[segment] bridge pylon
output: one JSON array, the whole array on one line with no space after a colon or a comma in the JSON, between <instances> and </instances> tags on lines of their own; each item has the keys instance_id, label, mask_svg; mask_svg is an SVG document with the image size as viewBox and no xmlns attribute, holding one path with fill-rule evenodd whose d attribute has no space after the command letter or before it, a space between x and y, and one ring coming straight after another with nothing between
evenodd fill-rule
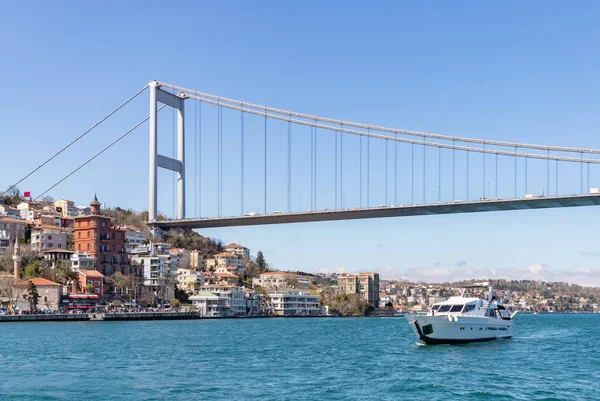
<instances>
[{"instance_id":1,"label":"bridge pylon","mask_svg":"<svg viewBox=\"0 0 600 401\"><path fill-rule=\"evenodd\" d=\"M177 219L185 219L185 124L184 103L187 96L182 93L175 95L160 89L160 84L156 81L151 81L148 85L150 91L149 160L149 195L148 222L152 223L157 221L157 195L158 191L157 182L157 173L158 167L177 172ZM158 126L157 124L158 102L178 110L177 129L177 158L175 159L158 154Z\"/></svg>"}]
</instances>

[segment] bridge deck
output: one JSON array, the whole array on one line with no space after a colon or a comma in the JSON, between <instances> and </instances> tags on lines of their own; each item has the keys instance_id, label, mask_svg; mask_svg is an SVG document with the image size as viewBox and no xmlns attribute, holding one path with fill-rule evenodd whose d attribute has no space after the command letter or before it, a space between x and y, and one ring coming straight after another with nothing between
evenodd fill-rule
<instances>
[{"instance_id":1,"label":"bridge deck","mask_svg":"<svg viewBox=\"0 0 600 401\"><path fill-rule=\"evenodd\" d=\"M246 226L342 220L393 217L462 213L520 210L600 205L600 194L537 197L530 199L523 198L502 200L495 200L443 203L425 205L358 208L339 210L272 214L249 216L171 220L148 223L161 229L178 228L186 228L195 229L240 226Z\"/></svg>"}]
</instances>

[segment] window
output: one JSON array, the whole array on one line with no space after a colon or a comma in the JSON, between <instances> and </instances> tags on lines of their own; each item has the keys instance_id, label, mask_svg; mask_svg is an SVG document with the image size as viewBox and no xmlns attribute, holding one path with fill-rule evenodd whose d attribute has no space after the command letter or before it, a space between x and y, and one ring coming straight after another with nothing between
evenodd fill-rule
<instances>
[{"instance_id":1,"label":"window","mask_svg":"<svg viewBox=\"0 0 600 401\"><path fill-rule=\"evenodd\" d=\"M76 266L78 266L79 262L77 261L73 261L73 265Z\"/></svg>"},{"instance_id":2,"label":"window","mask_svg":"<svg viewBox=\"0 0 600 401\"><path fill-rule=\"evenodd\" d=\"M62 248L62 244L58 244L58 248Z\"/></svg>"},{"instance_id":3,"label":"window","mask_svg":"<svg viewBox=\"0 0 600 401\"><path fill-rule=\"evenodd\" d=\"M50 235L48 235L48 240L52 240L52 236Z\"/></svg>"},{"instance_id":4,"label":"window","mask_svg":"<svg viewBox=\"0 0 600 401\"><path fill-rule=\"evenodd\" d=\"M81 249L81 244L77 244L77 250L80 251Z\"/></svg>"},{"instance_id":5,"label":"window","mask_svg":"<svg viewBox=\"0 0 600 401\"><path fill-rule=\"evenodd\" d=\"M88 239L90 236L90 232L88 231L86 231L86 235Z\"/></svg>"},{"instance_id":6,"label":"window","mask_svg":"<svg viewBox=\"0 0 600 401\"><path fill-rule=\"evenodd\" d=\"M102 221L101 224L102 227L106 227L106 221Z\"/></svg>"},{"instance_id":7,"label":"window","mask_svg":"<svg viewBox=\"0 0 600 401\"><path fill-rule=\"evenodd\" d=\"M97 245L98 244L94 243L94 250L97 250Z\"/></svg>"},{"instance_id":8,"label":"window","mask_svg":"<svg viewBox=\"0 0 600 401\"><path fill-rule=\"evenodd\" d=\"M469 304L465 305L465 307L464 312L468 312L474 309L475 307L475 305L473 304Z\"/></svg>"},{"instance_id":9,"label":"window","mask_svg":"<svg viewBox=\"0 0 600 401\"><path fill-rule=\"evenodd\" d=\"M463 305L452 305L451 310L450 308L450 312L460 312L462 309Z\"/></svg>"},{"instance_id":10,"label":"window","mask_svg":"<svg viewBox=\"0 0 600 401\"><path fill-rule=\"evenodd\" d=\"M451 306L452 305L441 305L440 309L439 307L439 312L448 312L450 310Z\"/></svg>"},{"instance_id":11,"label":"window","mask_svg":"<svg viewBox=\"0 0 600 401\"><path fill-rule=\"evenodd\" d=\"M94 284L96 286L100 286L100 281L95 281Z\"/></svg>"},{"instance_id":12,"label":"window","mask_svg":"<svg viewBox=\"0 0 600 401\"><path fill-rule=\"evenodd\" d=\"M438 311L438 310L440 307L440 305L435 305L432 307L432 311Z\"/></svg>"},{"instance_id":13,"label":"window","mask_svg":"<svg viewBox=\"0 0 600 401\"><path fill-rule=\"evenodd\" d=\"M98 293L96 294L100 293L100 289L99 288L95 288L95 293Z\"/></svg>"},{"instance_id":14,"label":"window","mask_svg":"<svg viewBox=\"0 0 600 401\"><path fill-rule=\"evenodd\" d=\"M88 280L87 283L87 284L92 285L93 285L93 284L92 280Z\"/></svg>"},{"instance_id":15,"label":"window","mask_svg":"<svg viewBox=\"0 0 600 401\"><path fill-rule=\"evenodd\" d=\"M90 250L90 245L88 242L87 246L87 250Z\"/></svg>"}]
</instances>

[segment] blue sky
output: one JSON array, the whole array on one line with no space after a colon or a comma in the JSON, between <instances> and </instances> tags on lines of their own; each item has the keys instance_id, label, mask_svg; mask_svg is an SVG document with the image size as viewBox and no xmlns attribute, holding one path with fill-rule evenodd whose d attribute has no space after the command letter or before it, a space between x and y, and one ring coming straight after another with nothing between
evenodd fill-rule
<instances>
[{"instance_id":1,"label":"blue sky","mask_svg":"<svg viewBox=\"0 0 600 401\"><path fill-rule=\"evenodd\" d=\"M443 4L380 2L376 7L363 2L176 2L32 2L0 2L0 73L4 95L0 100L0 130L3 170L0 187L9 185L153 79L240 100L346 120L442 134L544 144L599 148L598 123L600 57L598 53L600 5L590 0L573 3L547 1ZM439 280L481 276L556 279L600 285L600 252L596 239L599 208L572 209L372 220L206 230L202 234L248 245L254 252L261 248L274 268L311 271L380 271L384 277ZM65 197L87 204L95 192L105 204L144 210L147 206L148 131L144 125L115 147L49 193L56 198ZM38 194L148 114L148 101L146 93L55 161L19 186ZM188 214L195 213L200 197L203 216L216 214L215 150L216 108L204 105L202 117L202 195L198 198L193 181L188 186ZM246 211L263 211L263 133L260 118L245 118ZM225 110L223 131L225 147L223 215L240 213L239 155L240 116ZM268 211L286 210L286 124L269 123ZM310 131L293 126L292 210L310 208ZM318 208L334 208L332 132L319 133ZM338 189L338 203L343 196L346 206L359 205L359 139L344 137L344 186ZM384 143L371 142L371 206L385 204ZM469 186L470 199L482 196L488 181L494 194L494 159L486 159L486 178L482 178L481 157L472 155ZM410 146L399 145L398 203L409 203ZM527 189L520 175L517 192L541 194L546 170L544 162L530 162ZM437 149L427 149L426 201L437 202ZM512 196L514 188L512 160L499 160L498 197ZM580 192L579 166L561 165L559 193ZM197 179L193 156L197 105L187 103L189 179ZM172 154L172 113L166 109L160 114L161 153ZM159 209L172 215L172 174L161 171ZM441 199L452 200L449 154L443 153ZM456 198L466 199L465 155L457 157ZM394 203L393 145L388 145L388 203ZM590 187L600 187L600 171L590 169ZM421 174L422 152L420 148L415 153L417 182ZM415 185L415 202L422 202L422 184ZM363 195L365 199L365 160L363 156ZM556 180L551 173L551 194Z\"/></svg>"}]
</instances>

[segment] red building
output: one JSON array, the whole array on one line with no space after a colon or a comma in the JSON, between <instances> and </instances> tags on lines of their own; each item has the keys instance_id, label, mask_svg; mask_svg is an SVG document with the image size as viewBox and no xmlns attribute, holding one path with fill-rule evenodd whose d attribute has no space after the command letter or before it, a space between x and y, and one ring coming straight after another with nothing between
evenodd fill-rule
<instances>
[{"instance_id":1,"label":"red building","mask_svg":"<svg viewBox=\"0 0 600 401\"><path fill-rule=\"evenodd\" d=\"M100 297L104 295L105 291L104 284L104 275L98 271L94 270L78 270L77 273L80 287L83 293L85 292L86 286L91 284L92 288L90 293L99 295Z\"/></svg>"},{"instance_id":2,"label":"red building","mask_svg":"<svg viewBox=\"0 0 600 401\"><path fill-rule=\"evenodd\" d=\"M127 254L125 252L125 230L113 225L111 217L101 215L100 207L100 203L95 196L93 201L90 204L90 214L85 216L78 216L74 218L74 239L73 237L75 251L85 252L96 259L96 269L101 273L105 275L111 275L116 272L120 272L124 274L141 274L140 268L132 266Z\"/></svg>"}]
</instances>

